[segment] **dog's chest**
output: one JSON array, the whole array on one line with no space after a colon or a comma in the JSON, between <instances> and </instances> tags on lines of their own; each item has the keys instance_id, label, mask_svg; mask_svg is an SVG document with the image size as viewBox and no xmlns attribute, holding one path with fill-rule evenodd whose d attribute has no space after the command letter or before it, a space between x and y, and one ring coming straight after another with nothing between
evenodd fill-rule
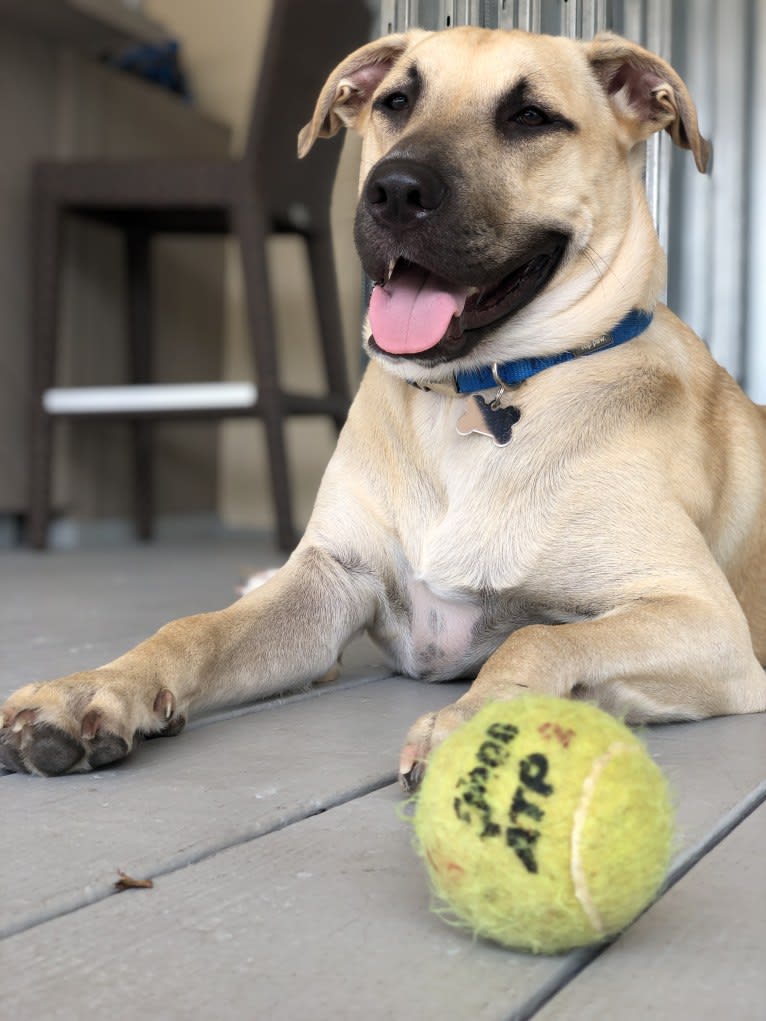
<instances>
[{"instance_id":1,"label":"dog's chest","mask_svg":"<svg viewBox=\"0 0 766 1021\"><path fill-rule=\"evenodd\" d=\"M399 532L406 557L416 578L425 582L433 591L444 593L503 593L523 587L549 538L547 528L558 494L545 462L535 424L522 419L513 427L508 445L498 446L491 436L475 433L463 436L456 427L465 417L465 402L449 402L435 421L430 422L424 437L429 446L429 478L421 477L411 491L416 499L405 501Z\"/></svg>"},{"instance_id":2,"label":"dog's chest","mask_svg":"<svg viewBox=\"0 0 766 1021\"><path fill-rule=\"evenodd\" d=\"M541 618L539 611L530 614L526 592L530 579L539 579L538 566L550 537L540 523L546 520L545 510L552 497L542 472L535 470L533 437L519 429L507 446L500 448L486 435L460 436L449 418L441 424L439 449L432 449L433 475L427 480L421 476L409 492L416 499L405 501L397 530L404 554L406 598L410 607L407 647L408 669L422 677L454 676L456 668L471 673L512 630Z\"/></svg>"}]
</instances>

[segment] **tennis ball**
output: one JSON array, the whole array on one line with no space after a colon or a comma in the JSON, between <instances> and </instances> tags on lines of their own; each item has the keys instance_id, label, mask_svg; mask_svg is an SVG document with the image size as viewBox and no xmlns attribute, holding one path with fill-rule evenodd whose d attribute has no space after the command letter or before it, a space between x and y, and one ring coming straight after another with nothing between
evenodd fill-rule
<instances>
[{"instance_id":1,"label":"tennis ball","mask_svg":"<svg viewBox=\"0 0 766 1021\"><path fill-rule=\"evenodd\" d=\"M443 913L483 936L510 947L540 953L557 953L600 941L619 932L651 902L666 875L673 845L673 810L667 781L638 738L624 725L591 704L542 696L525 696L516 700L489 704L433 751L415 804L414 823L417 842Z\"/></svg>"}]
</instances>

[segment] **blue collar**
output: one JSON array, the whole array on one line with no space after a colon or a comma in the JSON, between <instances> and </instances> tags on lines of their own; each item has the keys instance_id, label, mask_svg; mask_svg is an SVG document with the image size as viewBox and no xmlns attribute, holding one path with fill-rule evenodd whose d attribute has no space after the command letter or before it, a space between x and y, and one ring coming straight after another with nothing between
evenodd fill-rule
<instances>
[{"instance_id":1,"label":"blue collar","mask_svg":"<svg viewBox=\"0 0 766 1021\"><path fill-rule=\"evenodd\" d=\"M532 357L455 373L454 378L454 393L467 394L488 390L501 384L514 386L553 366L618 346L640 335L652 322L654 314L633 308L608 334L581 348L545 357ZM431 389L425 383L421 389Z\"/></svg>"}]
</instances>

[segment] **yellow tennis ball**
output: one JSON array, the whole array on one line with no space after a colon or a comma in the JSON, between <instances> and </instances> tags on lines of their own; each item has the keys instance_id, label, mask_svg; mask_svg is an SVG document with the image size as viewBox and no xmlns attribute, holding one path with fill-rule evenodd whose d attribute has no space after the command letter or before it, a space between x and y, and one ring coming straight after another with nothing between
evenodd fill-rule
<instances>
[{"instance_id":1,"label":"yellow tennis ball","mask_svg":"<svg viewBox=\"0 0 766 1021\"><path fill-rule=\"evenodd\" d=\"M638 738L619 721L590 704L542 696L526 696L514 701L490 703L433 751L415 806L414 829L434 890L460 922L478 934L510 947L540 953L555 953L598 942L619 932L651 902L665 878L673 846L673 809L667 781Z\"/></svg>"}]
</instances>

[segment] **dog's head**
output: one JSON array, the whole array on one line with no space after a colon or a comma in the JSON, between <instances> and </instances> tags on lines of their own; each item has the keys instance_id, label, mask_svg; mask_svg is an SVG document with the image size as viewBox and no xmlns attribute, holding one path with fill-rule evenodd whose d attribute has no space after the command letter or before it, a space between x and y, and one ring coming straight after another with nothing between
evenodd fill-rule
<instances>
[{"instance_id":1,"label":"dog's head","mask_svg":"<svg viewBox=\"0 0 766 1021\"><path fill-rule=\"evenodd\" d=\"M353 127L363 135L361 186L354 235L363 267L376 286L371 300L369 351L412 379L444 366L454 367L539 353L518 349L517 323L544 299L554 311L571 307L611 269L635 218L637 178L636 146L654 132L666 128L678 145L692 149L699 169L704 171L708 146L699 133L695 111L683 82L663 60L620 38L606 33L587 43L552 37L466 28L434 33L417 31L385 37L354 52L332 72L321 94L312 120L299 135L299 155L305 155L317 138L335 134L343 125ZM622 304L653 300L657 294L625 295Z\"/></svg>"}]
</instances>

